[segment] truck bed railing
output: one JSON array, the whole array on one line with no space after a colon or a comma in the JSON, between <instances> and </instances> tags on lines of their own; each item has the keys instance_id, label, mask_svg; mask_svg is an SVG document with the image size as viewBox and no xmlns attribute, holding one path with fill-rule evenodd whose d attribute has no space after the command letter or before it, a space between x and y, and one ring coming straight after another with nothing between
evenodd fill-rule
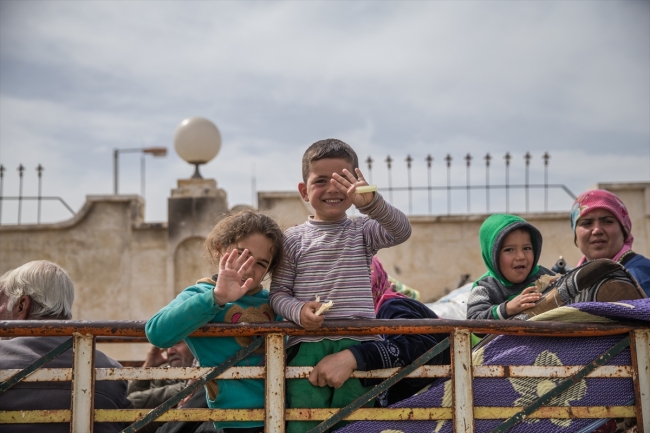
<instances>
[{"instance_id":1,"label":"truck bed railing","mask_svg":"<svg viewBox=\"0 0 650 433\"><path fill-rule=\"evenodd\" d=\"M650 433L650 326L644 323L612 323L600 324L508 321L423 319L419 320L352 320L330 321L318 330L307 330L288 323L240 324L209 324L196 331L193 336L227 337L236 336L261 336L239 353L240 358L251 352L264 341L266 345L265 367L233 367L237 360L212 368L92 368L92 355L96 342L143 342L145 321L0 321L0 337L33 336L71 336L70 344L59 351L68 350L71 344L74 354L72 368L50 369L43 367L53 354L44 356L39 363L22 370L0 370L0 393L19 381L72 381L71 409L61 410L0 411L0 425L18 423L70 423L72 433L90 432L94 422L124 422L133 423L125 432L136 431L149 421L205 421L209 420L264 421L266 432L284 432L285 421L324 420L313 432L320 432L341 420L452 420L455 432L473 433L475 419L507 419L494 432L504 432L524 418L590 418L594 419L636 417L639 431ZM290 409L285 407L285 380L308 377L312 367L286 367L285 362L285 336L325 335L426 334L450 333L450 337L428 354L443 350L446 343L451 347L451 365L426 366L421 358L408 367L353 373L356 378L388 378L411 371L406 377L448 377L452 379L453 407L405 408ZM155 409L133 409L117 410L95 409L91 398L81 390L93 389L96 380L196 379L195 389L215 377L222 379L256 378L265 380L266 397L264 409L172 409L174 401ZM620 342L586 366L560 366L472 365L470 333L558 337L591 337L615 335L625 336ZM473 404L473 377L567 378L527 407L480 407ZM626 406L543 406L546 402L562 391L562 385L578 381L585 377L632 378L635 392L635 404ZM629 345L632 357L632 366L611 366L603 364ZM186 388L173 399L181 400L183 393L189 394L191 389Z\"/></svg>"}]
</instances>

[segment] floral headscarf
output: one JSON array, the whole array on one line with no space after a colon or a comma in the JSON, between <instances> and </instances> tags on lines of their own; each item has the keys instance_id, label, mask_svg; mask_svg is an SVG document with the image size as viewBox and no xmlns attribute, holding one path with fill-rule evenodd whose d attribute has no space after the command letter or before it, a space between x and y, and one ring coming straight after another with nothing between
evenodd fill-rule
<instances>
[{"instance_id":1,"label":"floral headscarf","mask_svg":"<svg viewBox=\"0 0 650 433\"><path fill-rule=\"evenodd\" d=\"M591 190L580 195L574 202L571 212L571 223L572 229L575 235L578 220L585 215L594 210L599 209L603 209L612 213L620 223L623 229L624 239L624 247L611 259L616 261L628 251L630 251L634 239L631 230L632 226L628 211L625 205L617 196L610 192L605 190ZM586 262L586 256L579 261L578 266Z\"/></svg>"},{"instance_id":2,"label":"floral headscarf","mask_svg":"<svg viewBox=\"0 0 650 433\"><path fill-rule=\"evenodd\" d=\"M371 279L372 293L376 314L379 310L379 308L385 300L396 297L406 297L406 296L393 290L393 286L389 279L388 275L377 256L373 256L371 264Z\"/></svg>"}]
</instances>

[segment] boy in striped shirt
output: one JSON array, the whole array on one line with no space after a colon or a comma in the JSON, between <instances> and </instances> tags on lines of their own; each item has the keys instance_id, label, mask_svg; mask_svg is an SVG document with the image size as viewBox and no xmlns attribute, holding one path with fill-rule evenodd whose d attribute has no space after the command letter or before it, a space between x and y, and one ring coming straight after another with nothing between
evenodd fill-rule
<instances>
[{"instance_id":1,"label":"boy in striped shirt","mask_svg":"<svg viewBox=\"0 0 650 433\"><path fill-rule=\"evenodd\" d=\"M358 167L358 157L349 145L337 139L325 139L312 144L303 155L302 168L303 181L297 186L302 198L312 206L315 212L305 223L288 229L285 233L284 248L285 259L273 276L270 292L270 302L276 313L307 329L316 329L327 319L375 318L370 275L371 260L378 250L400 244L409 238L411 231L410 223L403 213L386 202L378 192L357 193L355 188L367 185ZM288 407L343 407L367 391L357 379L350 379L337 389L332 388L319 377L287 381ZM314 366L324 357L368 340L379 340L380 336L325 337L301 336L290 338L288 342L289 351L288 362L289 366ZM320 422L289 422L287 428L288 433L305 432ZM365 216L353 220L347 218L346 212L353 204ZM321 316L315 314L322 304L318 301L331 301L334 305Z\"/></svg>"}]
</instances>

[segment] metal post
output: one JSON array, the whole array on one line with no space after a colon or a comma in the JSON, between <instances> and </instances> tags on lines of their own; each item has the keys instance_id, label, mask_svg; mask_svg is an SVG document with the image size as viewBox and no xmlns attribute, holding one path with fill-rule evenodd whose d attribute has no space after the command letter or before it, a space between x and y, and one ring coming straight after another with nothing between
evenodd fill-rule
<instances>
[{"instance_id":1,"label":"metal post","mask_svg":"<svg viewBox=\"0 0 650 433\"><path fill-rule=\"evenodd\" d=\"M431 167L433 159L430 154L429 154L426 159L427 165L427 172L428 176L427 180L428 202L428 211L430 215L432 211L431 183Z\"/></svg>"},{"instance_id":2,"label":"metal post","mask_svg":"<svg viewBox=\"0 0 650 433\"><path fill-rule=\"evenodd\" d=\"M369 184L372 184L372 163L374 162L370 155L368 156L365 162L367 163L368 169L368 174Z\"/></svg>"},{"instance_id":3,"label":"metal post","mask_svg":"<svg viewBox=\"0 0 650 433\"><path fill-rule=\"evenodd\" d=\"M0 223L1 225L2 217L2 213L3 195L3 191L4 175L5 167L2 165L0 165Z\"/></svg>"},{"instance_id":4,"label":"metal post","mask_svg":"<svg viewBox=\"0 0 650 433\"><path fill-rule=\"evenodd\" d=\"M251 205L255 208L257 208L257 203L256 176L256 169L254 161L252 165L251 187Z\"/></svg>"},{"instance_id":5,"label":"metal post","mask_svg":"<svg viewBox=\"0 0 650 433\"><path fill-rule=\"evenodd\" d=\"M473 384L470 333L468 329L464 329L456 328L452 334L452 345L451 349L452 359L453 414L454 433L474 433L473 402Z\"/></svg>"},{"instance_id":6,"label":"metal post","mask_svg":"<svg viewBox=\"0 0 650 433\"><path fill-rule=\"evenodd\" d=\"M21 163L18 168L19 176L19 187L18 208L18 219L17 224L20 225L21 223L21 217L22 201L23 181L23 177L24 167Z\"/></svg>"},{"instance_id":7,"label":"metal post","mask_svg":"<svg viewBox=\"0 0 650 433\"><path fill-rule=\"evenodd\" d=\"M529 211L529 167L530 161L532 157L528 151L524 156L525 162L525 193L526 213L530 212Z\"/></svg>"},{"instance_id":8,"label":"metal post","mask_svg":"<svg viewBox=\"0 0 650 433\"><path fill-rule=\"evenodd\" d=\"M409 214L412 214L412 194L411 173L411 167L412 159L410 155L407 155L407 157L405 161L407 162L408 182L409 202Z\"/></svg>"},{"instance_id":9,"label":"metal post","mask_svg":"<svg viewBox=\"0 0 650 433\"><path fill-rule=\"evenodd\" d=\"M392 158L388 155L385 161L387 164L388 175L389 195L389 202L393 204L392 191L392 185L391 168Z\"/></svg>"},{"instance_id":10,"label":"metal post","mask_svg":"<svg viewBox=\"0 0 650 433\"><path fill-rule=\"evenodd\" d=\"M490 204L489 187L490 189L489 182L489 171L490 161L492 158L489 153L487 153L484 158L484 159L486 163L486 213L489 213Z\"/></svg>"},{"instance_id":11,"label":"metal post","mask_svg":"<svg viewBox=\"0 0 650 433\"><path fill-rule=\"evenodd\" d=\"M38 172L38 205L37 220L37 224L40 224L41 216L41 211L42 183L42 173L44 169L40 163L35 170Z\"/></svg>"},{"instance_id":12,"label":"metal post","mask_svg":"<svg viewBox=\"0 0 650 433\"><path fill-rule=\"evenodd\" d=\"M114 167L114 195L118 195L118 158L119 156L118 149L114 149L114 159L113 163Z\"/></svg>"},{"instance_id":13,"label":"metal post","mask_svg":"<svg viewBox=\"0 0 650 433\"><path fill-rule=\"evenodd\" d=\"M266 373L265 390L266 394L265 411L265 433L272 433L284 431L285 423L285 363L284 334L270 334L266 336Z\"/></svg>"},{"instance_id":14,"label":"metal post","mask_svg":"<svg viewBox=\"0 0 650 433\"><path fill-rule=\"evenodd\" d=\"M447 166L447 201L448 215L450 215L451 211L451 197L450 176L450 168L452 159L453 159L450 154L448 154L445 159Z\"/></svg>"},{"instance_id":15,"label":"metal post","mask_svg":"<svg viewBox=\"0 0 650 433\"><path fill-rule=\"evenodd\" d=\"M467 212L470 213L471 206L470 187L470 165L472 158L471 156L468 152L465 157L466 165L467 169L465 170L467 171L466 175L467 179L466 178L467 199Z\"/></svg>"},{"instance_id":16,"label":"metal post","mask_svg":"<svg viewBox=\"0 0 650 433\"><path fill-rule=\"evenodd\" d=\"M93 432L94 419L94 393L95 377L94 372L95 343L94 336L89 334L85 335L73 333L73 347L74 357L72 370L72 392L71 415L71 425L70 429L71 433L82 433Z\"/></svg>"},{"instance_id":17,"label":"metal post","mask_svg":"<svg viewBox=\"0 0 650 433\"><path fill-rule=\"evenodd\" d=\"M550 155L546 151L543 156L544 164L544 209L546 213L548 210L548 164L550 157Z\"/></svg>"},{"instance_id":18,"label":"metal post","mask_svg":"<svg viewBox=\"0 0 650 433\"><path fill-rule=\"evenodd\" d=\"M145 194L145 155L143 152L141 155L141 195L144 200Z\"/></svg>"},{"instance_id":19,"label":"metal post","mask_svg":"<svg viewBox=\"0 0 650 433\"><path fill-rule=\"evenodd\" d=\"M505 187L506 195L506 213L510 212L509 211L509 169L511 156L508 151L504 157L504 158L506 162L506 183Z\"/></svg>"}]
</instances>

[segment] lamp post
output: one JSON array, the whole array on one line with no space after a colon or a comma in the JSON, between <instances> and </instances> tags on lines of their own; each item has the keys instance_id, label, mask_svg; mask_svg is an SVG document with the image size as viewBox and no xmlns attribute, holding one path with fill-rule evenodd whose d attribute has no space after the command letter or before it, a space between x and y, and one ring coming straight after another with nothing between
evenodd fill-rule
<instances>
[{"instance_id":1,"label":"lamp post","mask_svg":"<svg viewBox=\"0 0 650 433\"><path fill-rule=\"evenodd\" d=\"M220 150L222 140L221 135L218 129L210 120L199 117L192 117L184 120L180 123L175 132L174 139L174 147L179 156L189 163L195 165L195 171L191 179L202 179L199 169L199 165L207 163L215 157Z\"/></svg>"},{"instance_id":2,"label":"lamp post","mask_svg":"<svg viewBox=\"0 0 650 433\"><path fill-rule=\"evenodd\" d=\"M114 194L118 196L118 179L119 153L142 153L141 166L141 194L144 198L144 158L145 154L150 154L156 157L163 157L167 155L167 147L150 147L146 148L138 148L118 149L114 149Z\"/></svg>"}]
</instances>

